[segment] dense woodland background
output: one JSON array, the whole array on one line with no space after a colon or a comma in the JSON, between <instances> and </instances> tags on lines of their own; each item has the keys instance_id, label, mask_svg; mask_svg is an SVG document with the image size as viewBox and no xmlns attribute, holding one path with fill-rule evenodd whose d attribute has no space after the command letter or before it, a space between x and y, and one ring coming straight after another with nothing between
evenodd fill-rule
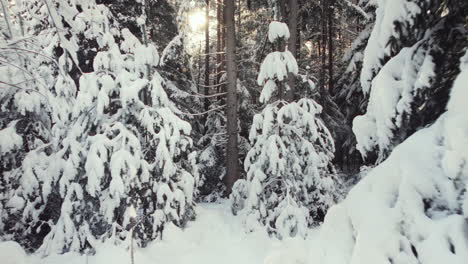
<instances>
[{"instance_id":1,"label":"dense woodland background","mask_svg":"<svg viewBox=\"0 0 468 264\"><path fill-rule=\"evenodd\" d=\"M213 202L230 196L233 214L244 215L249 231L260 225L279 238L306 234L305 229L321 224L329 207L343 199L349 190L373 167L385 161L394 148L417 131L434 123L446 110L454 80L459 74L468 42L466 33L468 2L464 0L94 0L1 0L0 77L0 235L3 240L15 240L28 250L49 254L92 249L100 241L112 239L117 242L125 240L134 224L136 242L142 247L161 237L165 224L171 222L181 227L196 219L194 207L197 202ZM432 209L431 199L424 199L424 206ZM466 193L466 185L457 185L461 192Z\"/></svg>"}]
</instances>

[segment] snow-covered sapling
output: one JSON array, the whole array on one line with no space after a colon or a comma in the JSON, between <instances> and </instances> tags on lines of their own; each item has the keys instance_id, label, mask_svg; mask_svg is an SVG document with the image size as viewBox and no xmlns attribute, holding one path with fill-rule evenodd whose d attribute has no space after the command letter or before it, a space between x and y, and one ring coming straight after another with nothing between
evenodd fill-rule
<instances>
[{"instance_id":1,"label":"snow-covered sapling","mask_svg":"<svg viewBox=\"0 0 468 264\"><path fill-rule=\"evenodd\" d=\"M327 209L335 200L335 180L334 169L331 164L334 148L333 140L328 130L318 117L323 108L311 99L302 99L297 102L288 103L282 99L282 87L289 74L297 74L298 70L297 62L291 53L286 50L278 50L267 55L261 66L257 84L264 86L259 100L266 105L262 112L255 115L249 137L253 147L248 153L244 165L247 172L247 179L238 181L235 185L233 193L231 197L233 202L233 212L244 216L247 229L253 230L260 226L266 227L267 231L275 234L280 238L298 235L304 237L308 227L322 220ZM286 24L274 21L269 25L269 40L273 43L280 43L289 37L289 32Z\"/></svg>"}]
</instances>

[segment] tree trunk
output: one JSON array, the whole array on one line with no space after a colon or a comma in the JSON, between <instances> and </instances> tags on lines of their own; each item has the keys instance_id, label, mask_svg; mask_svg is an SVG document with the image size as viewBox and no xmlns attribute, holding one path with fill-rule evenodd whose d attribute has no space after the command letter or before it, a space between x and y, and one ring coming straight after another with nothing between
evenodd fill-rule
<instances>
[{"instance_id":1,"label":"tree trunk","mask_svg":"<svg viewBox=\"0 0 468 264\"><path fill-rule=\"evenodd\" d=\"M221 83L225 81L226 80L222 80L223 75L225 74L226 66L225 64L226 58L225 54L226 50L226 28L225 7L225 1L223 0L219 0L220 10L220 39L221 43L220 46L220 50L222 53L221 52L220 57L219 70L220 68L219 75L216 77L218 78L218 82ZM223 85L218 87L219 91L217 92L222 92L226 91L226 89L225 85ZM221 101L224 102L224 98L221 98Z\"/></svg>"},{"instance_id":2,"label":"tree trunk","mask_svg":"<svg viewBox=\"0 0 468 264\"><path fill-rule=\"evenodd\" d=\"M217 0L217 45L216 66L216 70L215 83L217 86L220 82L221 83L220 79L222 75L223 68L222 66L223 56L222 52L224 51L223 48L224 37L223 34L223 1L221 0ZM218 86L217 91L219 94L222 90L223 92L222 86Z\"/></svg>"},{"instance_id":3,"label":"tree trunk","mask_svg":"<svg viewBox=\"0 0 468 264\"><path fill-rule=\"evenodd\" d=\"M216 48L217 53L216 56L216 74L214 80L216 86L219 82L218 80L220 73L221 53L221 37L222 39L221 32L221 26L222 22L221 15L221 8L222 8L220 0L217 0L216 4L217 4L216 10L217 28L216 35L217 33ZM218 94L220 91L220 87L218 87Z\"/></svg>"},{"instance_id":4,"label":"tree trunk","mask_svg":"<svg viewBox=\"0 0 468 264\"><path fill-rule=\"evenodd\" d=\"M321 60L321 98L324 102L328 95L328 91L326 88L326 76L325 72L326 64L326 48L327 44L326 15L328 0L322 0L321 13L321 25L322 23L321 38L322 53Z\"/></svg>"},{"instance_id":5,"label":"tree trunk","mask_svg":"<svg viewBox=\"0 0 468 264\"><path fill-rule=\"evenodd\" d=\"M328 9L327 7L328 15L328 74L329 72L328 81L328 91L331 95L333 92L334 87L333 76L333 33L334 35L333 26L334 0L328 0Z\"/></svg>"},{"instance_id":6,"label":"tree trunk","mask_svg":"<svg viewBox=\"0 0 468 264\"><path fill-rule=\"evenodd\" d=\"M141 27L143 37L143 41L145 46L148 47L149 43L149 39L147 34L146 21ZM150 101L149 99L150 97L148 89L144 89L143 92L143 101L146 105L150 105ZM149 82L150 81L152 77L152 71L151 66L150 64L146 64L146 78ZM143 0L142 13L146 15L148 14L147 9L147 2Z\"/></svg>"},{"instance_id":7,"label":"tree trunk","mask_svg":"<svg viewBox=\"0 0 468 264\"><path fill-rule=\"evenodd\" d=\"M238 0L237 3L238 15L237 24L237 28L240 29L241 25L241 0Z\"/></svg>"},{"instance_id":8,"label":"tree trunk","mask_svg":"<svg viewBox=\"0 0 468 264\"><path fill-rule=\"evenodd\" d=\"M236 82L237 80L237 76L236 61L235 57L236 53L235 22L234 16L235 8L235 0L225 0L225 11L226 33L226 54L227 76L227 104L226 108L227 124L227 134L228 138L226 150L226 166L227 172L225 178L227 195L231 193L234 182L238 179L239 174L238 155L238 142L237 138L238 134L237 127L237 88Z\"/></svg>"},{"instance_id":9,"label":"tree trunk","mask_svg":"<svg viewBox=\"0 0 468 264\"><path fill-rule=\"evenodd\" d=\"M296 34L297 38L296 47L296 52L295 57L297 62L299 63L299 60L302 58L300 57L301 51L301 28L299 26L300 22L298 21L297 33Z\"/></svg>"},{"instance_id":10,"label":"tree trunk","mask_svg":"<svg viewBox=\"0 0 468 264\"><path fill-rule=\"evenodd\" d=\"M205 36L205 64L204 83L205 87L204 89L204 93L205 95L209 95L209 88L210 82L209 84L210 76L210 72L209 61L210 57L209 53L210 51L209 46L210 48L209 31L209 9L210 1L206 0L206 10L205 15L206 15ZM204 107L205 111L209 111L209 98L205 98L204 103Z\"/></svg>"},{"instance_id":11,"label":"tree trunk","mask_svg":"<svg viewBox=\"0 0 468 264\"><path fill-rule=\"evenodd\" d=\"M297 31L298 25L298 0L289 0L289 24L290 36L288 44L288 48L295 58L297 55L297 41L298 29ZM286 100L290 102L294 100L295 78L294 74L289 73L288 83L289 89L286 93Z\"/></svg>"}]
</instances>

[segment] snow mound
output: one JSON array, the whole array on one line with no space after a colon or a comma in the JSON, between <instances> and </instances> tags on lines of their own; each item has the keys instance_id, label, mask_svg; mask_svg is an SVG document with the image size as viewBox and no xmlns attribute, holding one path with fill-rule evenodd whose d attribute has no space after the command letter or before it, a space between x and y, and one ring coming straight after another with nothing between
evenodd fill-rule
<instances>
[{"instance_id":1,"label":"snow mound","mask_svg":"<svg viewBox=\"0 0 468 264\"><path fill-rule=\"evenodd\" d=\"M218 204L200 204L196 207L197 221L189 222L187 227L183 230L173 224L166 224L161 241L154 242L144 249L136 247L135 264L185 264L189 263L198 264L213 264L217 263L230 264L296 264L307 263L309 248L315 231L311 230L307 241L300 238L292 238L281 241L269 235L265 232L254 232L247 234L243 230L242 218L232 215L229 202L225 200ZM44 258L37 254L30 256L27 262L17 264L81 264L85 263L94 264L110 263L115 264L130 264L130 252L127 244L113 245L110 241L97 245L95 255L86 256L73 252L62 254L53 254ZM2 255L0 253L0 263L4 264Z\"/></svg>"},{"instance_id":2,"label":"snow mound","mask_svg":"<svg viewBox=\"0 0 468 264\"><path fill-rule=\"evenodd\" d=\"M462 59L461 71L454 84L446 113L439 118L437 122L430 127L420 130L394 149L387 160L372 170L358 185L353 188L344 202L331 208L326 217L317 241L328 241L323 246L313 248L313 255L320 257L318 263L349 263L353 264L382 263L400 264L407 263L438 264L442 263L461 264L468 260L468 198L466 194L468 182L468 128L467 106L461 98L467 98L468 68L468 53Z\"/></svg>"},{"instance_id":3,"label":"snow mound","mask_svg":"<svg viewBox=\"0 0 468 264\"><path fill-rule=\"evenodd\" d=\"M12 241L8 241L6 242L0 242L0 260L2 264L22 264L26 263L26 253L18 243Z\"/></svg>"}]
</instances>

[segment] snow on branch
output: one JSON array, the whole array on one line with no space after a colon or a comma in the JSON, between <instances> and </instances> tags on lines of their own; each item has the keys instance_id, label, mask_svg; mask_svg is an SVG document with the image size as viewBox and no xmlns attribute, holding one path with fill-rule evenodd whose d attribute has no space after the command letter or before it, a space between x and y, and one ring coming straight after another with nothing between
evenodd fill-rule
<instances>
[{"instance_id":1,"label":"snow on branch","mask_svg":"<svg viewBox=\"0 0 468 264\"><path fill-rule=\"evenodd\" d=\"M269 40L272 44L275 40L282 38L286 39L285 40L289 39L290 35L288 27L285 23L280 22L276 21L272 21L269 26L269 30L268 35Z\"/></svg>"},{"instance_id":2,"label":"snow on branch","mask_svg":"<svg viewBox=\"0 0 468 264\"><path fill-rule=\"evenodd\" d=\"M357 5L353 3L348 0L343 0L343 2L351 8L358 12L361 15L367 20L370 20L370 16L360 7Z\"/></svg>"}]
</instances>

